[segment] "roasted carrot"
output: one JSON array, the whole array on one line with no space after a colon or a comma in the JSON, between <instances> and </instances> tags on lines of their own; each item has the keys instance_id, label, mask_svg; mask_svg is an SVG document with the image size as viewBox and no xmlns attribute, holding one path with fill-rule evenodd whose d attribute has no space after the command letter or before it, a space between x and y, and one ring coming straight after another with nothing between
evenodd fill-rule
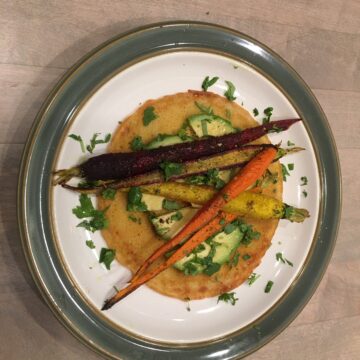
<instances>
[{"instance_id":1,"label":"roasted carrot","mask_svg":"<svg viewBox=\"0 0 360 360\"><path fill-rule=\"evenodd\" d=\"M174 264L179 260L191 253L193 249L212 235L219 231L227 224L236 219L236 215L221 212L205 226L197 232L185 243L178 249L166 260L161 264L152 270L132 280L128 286L120 290L111 298L105 301L102 310L106 310L112 307L116 303L128 295L139 287L153 278L166 269Z\"/></svg>"},{"instance_id":2,"label":"roasted carrot","mask_svg":"<svg viewBox=\"0 0 360 360\"><path fill-rule=\"evenodd\" d=\"M210 200L206 203L190 221L174 238L167 242L153 253L143 264L134 275L133 280L134 281L140 276L143 271L157 259L169 251L175 246L182 242L185 238L191 235L209 222L213 218L217 215L221 208L228 202L238 196L241 192L245 190L259 178L261 177L276 156L277 152L277 148L274 146L265 149L259 153L249 162L245 165L233 179Z\"/></svg>"}]
</instances>

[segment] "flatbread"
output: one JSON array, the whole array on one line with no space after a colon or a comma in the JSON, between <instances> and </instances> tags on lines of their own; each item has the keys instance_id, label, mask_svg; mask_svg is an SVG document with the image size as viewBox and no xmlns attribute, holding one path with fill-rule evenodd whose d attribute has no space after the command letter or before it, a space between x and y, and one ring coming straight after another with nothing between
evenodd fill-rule
<instances>
[{"instance_id":1,"label":"flatbread","mask_svg":"<svg viewBox=\"0 0 360 360\"><path fill-rule=\"evenodd\" d=\"M135 136L141 136L145 143L150 142L160 133L165 134L176 134L189 116L200 112L195 104L195 100L212 108L214 113L225 118L230 114L233 125L242 129L259 125L245 109L233 102L229 101L225 98L210 92L188 91L148 101L141 106L131 115L121 123L113 136L108 148L108 152L120 152L131 151L129 144ZM238 250L240 254L238 264L232 267L223 264L220 271L211 276L201 274L193 276L184 274L173 268L169 268L146 284L151 288L162 294L180 299L200 299L215 296L233 289L245 281L258 265L270 245L273 236L278 224L278 220L264 220L244 219L262 234L258 240L253 240L249 246L241 245ZM118 191L115 200L105 200L99 197L98 204L100 209L110 206L106 213L109 220L109 226L101 232L107 243L108 247L116 250L116 258L122 265L135 272L148 257L165 242L155 234L146 214L142 213L135 213L136 217L141 219L141 224L135 223L127 217L132 213L126 212L127 195ZM278 199L282 199L282 181L280 163L271 164L271 171L278 174L278 183L269 185L262 192ZM143 126L143 112L149 106L153 106L158 117L147 126ZM268 137L264 137L253 143L269 143ZM245 260L241 257L246 254L250 255L251 259Z\"/></svg>"}]
</instances>

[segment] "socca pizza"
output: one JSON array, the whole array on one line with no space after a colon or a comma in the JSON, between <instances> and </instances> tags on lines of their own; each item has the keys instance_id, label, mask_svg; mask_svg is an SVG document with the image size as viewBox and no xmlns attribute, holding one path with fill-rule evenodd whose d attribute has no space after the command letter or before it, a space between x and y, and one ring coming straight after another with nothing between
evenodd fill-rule
<instances>
[{"instance_id":1,"label":"socca pizza","mask_svg":"<svg viewBox=\"0 0 360 360\"><path fill-rule=\"evenodd\" d=\"M285 130L299 119L266 121L261 125L241 106L225 97L206 91L189 91L146 101L133 114L121 121L110 142L106 154L95 156L73 168L56 172L56 182L66 188L80 192L80 205L74 213L80 218L82 208L90 194L97 194L97 208L93 210L94 217L83 226L93 231L100 230L108 246L100 255L100 261L105 262L114 258L133 273L133 277L127 286L105 302L103 309L107 309L143 284L164 295L183 300L201 299L226 294L247 280L261 261L270 245L280 219L301 222L308 216L308 211L287 205L283 200L283 182L280 158L301 149L297 148L281 148L270 143L267 133ZM70 185L69 180L74 177L86 179L77 186Z\"/></svg>"}]
</instances>

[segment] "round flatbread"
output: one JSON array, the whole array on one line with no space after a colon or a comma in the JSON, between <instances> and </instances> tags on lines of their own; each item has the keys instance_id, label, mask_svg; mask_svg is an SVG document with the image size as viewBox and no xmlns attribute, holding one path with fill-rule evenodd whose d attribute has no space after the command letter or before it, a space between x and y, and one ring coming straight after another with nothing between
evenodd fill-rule
<instances>
[{"instance_id":1,"label":"round flatbread","mask_svg":"<svg viewBox=\"0 0 360 360\"><path fill-rule=\"evenodd\" d=\"M125 152L130 151L130 142L136 136L141 136L144 143L148 143L159 134L176 134L189 116L199 113L199 109L195 106L196 101L213 109L214 113L225 118L229 116L233 126L243 129L259 125L246 110L237 104L211 92L189 91L188 92L165 96L159 99L147 101L121 123L113 136L108 148L108 152ZM238 263L234 266L223 265L219 271L212 276L202 275L185 275L181 272L173 268L169 268L147 283L152 289L162 294L180 299L200 299L219 295L235 288L245 281L258 265L270 245L273 236L278 224L278 220L265 220L243 219L262 235L258 239L252 241L249 246L241 245L237 250L240 254ZM101 231L107 243L108 247L116 250L116 257L119 262L134 273L152 253L164 243L155 233L145 213L134 213L141 223L133 222L129 217L130 213L126 210L127 195L118 191L114 201L98 198L98 205L100 209L109 208L106 213L109 221L109 227ZM279 174L277 184L271 184L263 189L263 193L282 200L282 180L280 164L276 162L270 168L271 172ZM144 111L148 106L153 106L158 117L147 126L143 126L143 117ZM253 143L269 143L268 137L263 137Z\"/></svg>"}]
</instances>

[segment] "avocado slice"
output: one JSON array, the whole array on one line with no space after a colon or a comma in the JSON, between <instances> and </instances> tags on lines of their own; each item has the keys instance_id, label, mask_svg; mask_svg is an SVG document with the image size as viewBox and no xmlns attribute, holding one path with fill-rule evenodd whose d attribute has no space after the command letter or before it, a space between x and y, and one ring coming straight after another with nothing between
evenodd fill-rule
<instances>
[{"instance_id":1,"label":"avocado slice","mask_svg":"<svg viewBox=\"0 0 360 360\"><path fill-rule=\"evenodd\" d=\"M220 136L232 133L239 131L232 126L231 122L221 117L216 115L204 114L196 114L198 115L193 115L188 118L188 122L190 126L195 133L198 137L211 136Z\"/></svg>"}]
</instances>

